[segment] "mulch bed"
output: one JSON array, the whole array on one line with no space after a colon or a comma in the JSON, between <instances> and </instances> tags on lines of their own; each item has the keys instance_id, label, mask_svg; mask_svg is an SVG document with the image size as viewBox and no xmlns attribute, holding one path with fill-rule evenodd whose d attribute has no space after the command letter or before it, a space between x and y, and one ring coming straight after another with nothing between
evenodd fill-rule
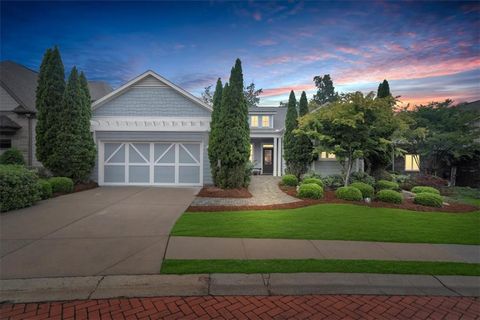
<instances>
[{"instance_id":1,"label":"mulch bed","mask_svg":"<svg viewBox=\"0 0 480 320\"><path fill-rule=\"evenodd\" d=\"M369 204L362 201L350 201L339 199L335 197L335 192L331 190L326 190L323 199L316 200L310 199L302 199L298 198L299 201L290 203L269 205L247 206L190 206L187 210L187 212L207 212L230 211L261 210L284 209L291 209L304 207L319 204L337 203L344 204L353 204L372 207L378 207L402 209L415 211L428 212L438 212L461 213L479 210L479 208L471 205L452 202L449 206L445 206L441 208L423 206L413 203L413 199L405 199L404 203L400 204L395 204L376 201L373 201ZM293 197L297 197L295 187L279 186L282 191Z\"/></svg>"},{"instance_id":2,"label":"mulch bed","mask_svg":"<svg viewBox=\"0 0 480 320\"><path fill-rule=\"evenodd\" d=\"M203 187L197 195L199 197L226 198L251 198L252 196L250 192L249 192L247 188L227 189L223 189L215 187L209 186L205 187Z\"/></svg>"}]
</instances>

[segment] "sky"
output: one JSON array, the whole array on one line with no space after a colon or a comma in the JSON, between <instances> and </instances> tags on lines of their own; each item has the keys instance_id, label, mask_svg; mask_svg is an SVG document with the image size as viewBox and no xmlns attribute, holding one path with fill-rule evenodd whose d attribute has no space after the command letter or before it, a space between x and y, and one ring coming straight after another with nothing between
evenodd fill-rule
<instances>
[{"instance_id":1,"label":"sky","mask_svg":"<svg viewBox=\"0 0 480 320\"><path fill-rule=\"evenodd\" d=\"M330 73L337 91L342 92L360 91L364 92L375 91L382 80L388 79L393 96L400 96L402 103L419 104L451 98L456 102L480 100L480 2L400 2L380 1L356 2L299 1L255 2L251 1L165 2L38 2L1 2L0 4L1 60L12 60L35 70L39 68L43 54L47 48L57 45L60 49L67 72L75 65L86 73L88 79L106 81L115 88L147 70L152 70L198 96L206 86L214 84L219 76L225 83L236 58L241 58L245 83L255 82L256 88L263 88L260 105L278 105L280 101L287 101L290 90L294 90L298 97L304 89L310 99L316 91L312 77Z\"/></svg>"}]
</instances>

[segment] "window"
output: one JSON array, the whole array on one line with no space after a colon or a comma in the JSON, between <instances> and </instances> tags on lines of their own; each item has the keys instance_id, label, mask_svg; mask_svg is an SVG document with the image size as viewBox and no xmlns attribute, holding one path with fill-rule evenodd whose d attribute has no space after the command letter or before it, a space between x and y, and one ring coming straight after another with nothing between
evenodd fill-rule
<instances>
[{"instance_id":1,"label":"window","mask_svg":"<svg viewBox=\"0 0 480 320\"><path fill-rule=\"evenodd\" d=\"M253 144L250 144L250 150L249 161L252 162L253 162Z\"/></svg>"},{"instance_id":2,"label":"window","mask_svg":"<svg viewBox=\"0 0 480 320\"><path fill-rule=\"evenodd\" d=\"M270 127L270 116L262 116L262 127Z\"/></svg>"},{"instance_id":3,"label":"window","mask_svg":"<svg viewBox=\"0 0 480 320\"><path fill-rule=\"evenodd\" d=\"M410 154L406 154L405 157L405 171L419 171L420 162L420 158L419 155Z\"/></svg>"},{"instance_id":4,"label":"window","mask_svg":"<svg viewBox=\"0 0 480 320\"><path fill-rule=\"evenodd\" d=\"M251 119L250 123L251 127L258 127L259 125L259 121L258 116L251 116L251 118L249 119Z\"/></svg>"},{"instance_id":5,"label":"window","mask_svg":"<svg viewBox=\"0 0 480 320\"><path fill-rule=\"evenodd\" d=\"M320 157L322 159L333 159L337 158L335 156L335 154L326 152L321 152Z\"/></svg>"},{"instance_id":6,"label":"window","mask_svg":"<svg viewBox=\"0 0 480 320\"><path fill-rule=\"evenodd\" d=\"M0 142L0 150L9 149L11 148L11 139L1 139Z\"/></svg>"}]
</instances>

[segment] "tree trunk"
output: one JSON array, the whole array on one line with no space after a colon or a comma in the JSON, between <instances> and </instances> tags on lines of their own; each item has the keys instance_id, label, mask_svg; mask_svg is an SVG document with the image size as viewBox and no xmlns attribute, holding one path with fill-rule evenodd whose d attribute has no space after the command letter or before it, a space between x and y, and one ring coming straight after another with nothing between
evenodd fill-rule
<instances>
[{"instance_id":1,"label":"tree trunk","mask_svg":"<svg viewBox=\"0 0 480 320\"><path fill-rule=\"evenodd\" d=\"M347 167L346 173L344 186L347 187L348 185L350 175L353 163L351 159L352 158L348 158Z\"/></svg>"},{"instance_id":2,"label":"tree trunk","mask_svg":"<svg viewBox=\"0 0 480 320\"><path fill-rule=\"evenodd\" d=\"M457 166L453 166L451 167L450 180L450 186L455 186L456 184L456 180Z\"/></svg>"}]
</instances>

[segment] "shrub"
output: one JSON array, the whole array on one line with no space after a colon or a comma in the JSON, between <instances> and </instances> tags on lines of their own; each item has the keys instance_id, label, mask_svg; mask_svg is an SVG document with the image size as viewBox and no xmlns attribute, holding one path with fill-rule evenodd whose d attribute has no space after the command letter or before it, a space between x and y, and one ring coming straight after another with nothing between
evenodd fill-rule
<instances>
[{"instance_id":1,"label":"shrub","mask_svg":"<svg viewBox=\"0 0 480 320\"><path fill-rule=\"evenodd\" d=\"M372 197L374 193L374 188L370 185L366 183L360 182L357 182L350 184L350 186L356 188L361 191L363 199L364 198L372 198Z\"/></svg>"},{"instance_id":2,"label":"shrub","mask_svg":"<svg viewBox=\"0 0 480 320\"><path fill-rule=\"evenodd\" d=\"M421 193L427 193L440 194L439 190L432 187L424 186L416 186L412 188L411 191L412 192L416 194Z\"/></svg>"},{"instance_id":3,"label":"shrub","mask_svg":"<svg viewBox=\"0 0 480 320\"><path fill-rule=\"evenodd\" d=\"M414 203L427 206L436 207L442 207L443 201L442 197L438 194L430 193L419 193L415 195L414 199Z\"/></svg>"},{"instance_id":4,"label":"shrub","mask_svg":"<svg viewBox=\"0 0 480 320\"><path fill-rule=\"evenodd\" d=\"M322 176L318 173L315 171L310 171L304 175L303 178L304 179L313 178L322 179Z\"/></svg>"},{"instance_id":5,"label":"shrub","mask_svg":"<svg viewBox=\"0 0 480 320\"><path fill-rule=\"evenodd\" d=\"M303 179L302 184L316 184L323 188L324 185L323 184L322 180L317 178L305 178L307 179Z\"/></svg>"},{"instance_id":6,"label":"shrub","mask_svg":"<svg viewBox=\"0 0 480 320\"><path fill-rule=\"evenodd\" d=\"M354 187L350 186L346 187L341 187L337 189L335 194L337 198L352 201L361 201L362 199L362 194L360 190Z\"/></svg>"},{"instance_id":7,"label":"shrub","mask_svg":"<svg viewBox=\"0 0 480 320\"><path fill-rule=\"evenodd\" d=\"M323 188L317 184L315 183L304 183L299 186L298 197L303 198L318 199L323 197Z\"/></svg>"},{"instance_id":8,"label":"shrub","mask_svg":"<svg viewBox=\"0 0 480 320\"><path fill-rule=\"evenodd\" d=\"M48 180L48 181L51 185L53 194L54 193L68 193L73 192L74 186L72 179L65 177L53 177Z\"/></svg>"},{"instance_id":9,"label":"shrub","mask_svg":"<svg viewBox=\"0 0 480 320\"><path fill-rule=\"evenodd\" d=\"M391 174L392 178L392 181L397 182L395 183L402 184L408 182L410 180L410 176L409 175L395 174Z\"/></svg>"},{"instance_id":10,"label":"shrub","mask_svg":"<svg viewBox=\"0 0 480 320\"><path fill-rule=\"evenodd\" d=\"M390 181L384 180L379 180L376 185L376 189L379 190L386 190L384 189L391 190L398 190L400 189L398 183Z\"/></svg>"},{"instance_id":11,"label":"shrub","mask_svg":"<svg viewBox=\"0 0 480 320\"><path fill-rule=\"evenodd\" d=\"M288 186L297 186L298 184L298 180L296 176L291 174L287 174L282 177L282 184Z\"/></svg>"},{"instance_id":12,"label":"shrub","mask_svg":"<svg viewBox=\"0 0 480 320\"><path fill-rule=\"evenodd\" d=\"M52 187L48 180L40 179L38 182L38 184L40 196L42 200L47 199L51 197L53 192L52 191Z\"/></svg>"},{"instance_id":13,"label":"shrub","mask_svg":"<svg viewBox=\"0 0 480 320\"><path fill-rule=\"evenodd\" d=\"M378 200L385 202L394 203L395 203L399 204L403 202L403 197L401 193L393 190L388 189L384 189L379 191L376 196Z\"/></svg>"},{"instance_id":14,"label":"shrub","mask_svg":"<svg viewBox=\"0 0 480 320\"><path fill-rule=\"evenodd\" d=\"M5 165L25 165L25 161L23 156L21 152L17 149L15 148L11 148L7 150L3 152L4 153L0 155L0 164Z\"/></svg>"},{"instance_id":15,"label":"shrub","mask_svg":"<svg viewBox=\"0 0 480 320\"><path fill-rule=\"evenodd\" d=\"M351 183L360 182L368 184L372 186L376 185L375 184L375 178L371 176L364 172L355 172L351 174L350 181Z\"/></svg>"},{"instance_id":16,"label":"shrub","mask_svg":"<svg viewBox=\"0 0 480 320\"><path fill-rule=\"evenodd\" d=\"M387 171L383 169L380 169L373 172L372 171L372 176L377 180L383 180L392 181L393 179L391 174Z\"/></svg>"},{"instance_id":17,"label":"shrub","mask_svg":"<svg viewBox=\"0 0 480 320\"><path fill-rule=\"evenodd\" d=\"M0 212L4 212L10 210L17 209L33 205L39 198L38 177L34 172L22 166L16 165L0 165Z\"/></svg>"},{"instance_id":18,"label":"shrub","mask_svg":"<svg viewBox=\"0 0 480 320\"><path fill-rule=\"evenodd\" d=\"M333 175L323 178L322 180L325 186L326 186L332 189L336 189L344 185L344 180L342 176L340 175Z\"/></svg>"},{"instance_id":19,"label":"shrub","mask_svg":"<svg viewBox=\"0 0 480 320\"><path fill-rule=\"evenodd\" d=\"M434 175L429 175L421 174L423 175L418 175L413 178L414 182L414 185L423 186L428 186L438 188L443 187L448 185L448 181L439 177L433 176Z\"/></svg>"}]
</instances>

